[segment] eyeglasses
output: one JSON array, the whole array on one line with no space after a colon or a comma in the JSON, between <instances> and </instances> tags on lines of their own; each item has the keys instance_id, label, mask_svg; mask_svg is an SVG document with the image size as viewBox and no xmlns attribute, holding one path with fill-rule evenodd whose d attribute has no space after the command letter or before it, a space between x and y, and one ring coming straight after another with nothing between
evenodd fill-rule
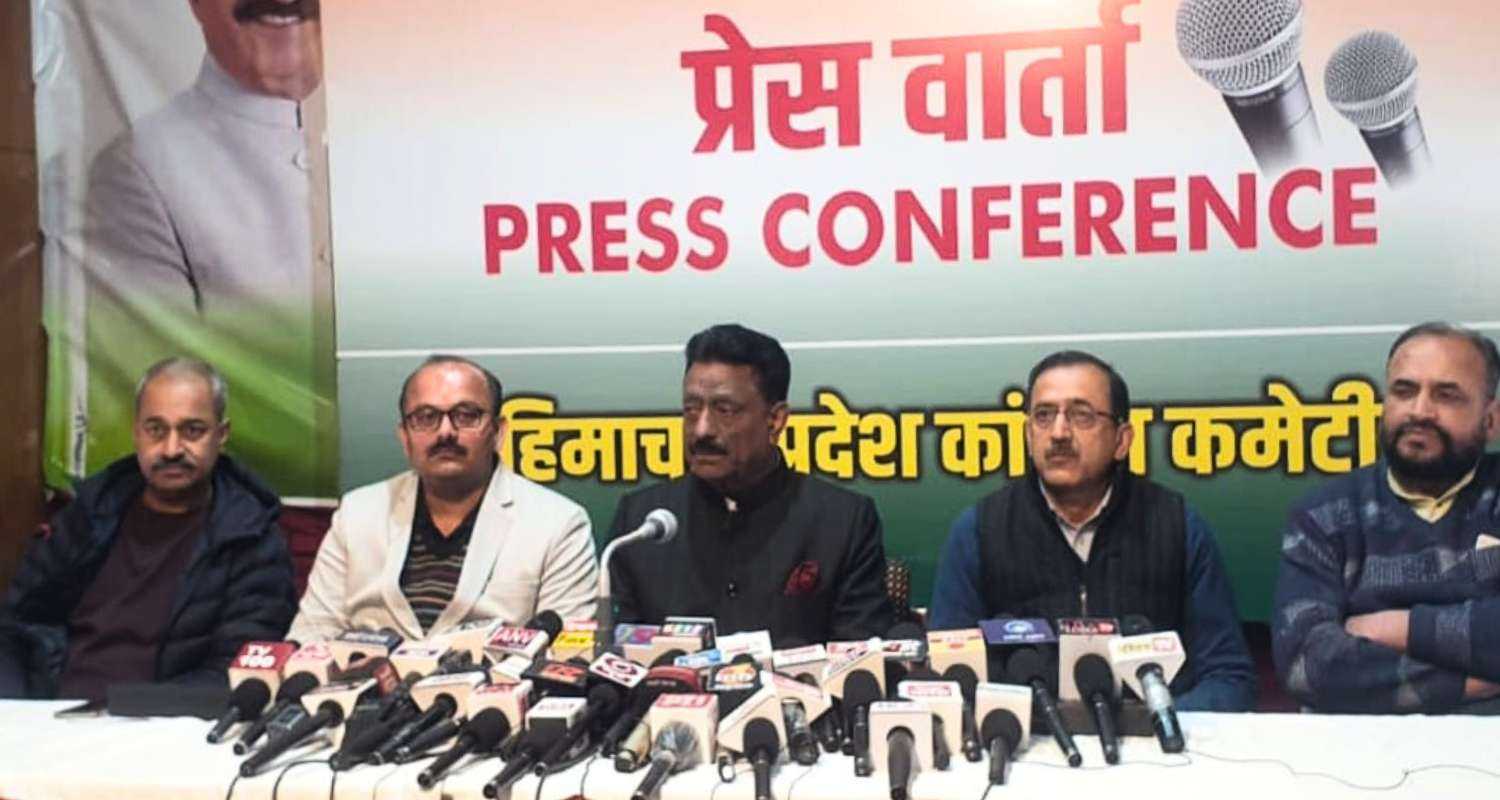
<instances>
[{"instance_id":1,"label":"eyeglasses","mask_svg":"<svg viewBox=\"0 0 1500 800\"><path fill-rule=\"evenodd\" d=\"M408 430L419 432L431 432L437 430L446 416L454 428L460 430L471 430L481 427L489 415L488 411L470 404L461 404L445 410L427 406L419 407L403 416L403 421Z\"/></svg>"},{"instance_id":2,"label":"eyeglasses","mask_svg":"<svg viewBox=\"0 0 1500 800\"><path fill-rule=\"evenodd\" d=\"M1085 404L1076 404L1061 410L1054 406L1046 405L1033 408L1028 415L1028 419L1035 428L1046 430L1052 427L1061 412L1064 415L1070 427L1075 430L1084 431L1091 430L1104 421L1114 421L1114 417L1109 413L1098 411Z\"/></svg>"}]
</instances>

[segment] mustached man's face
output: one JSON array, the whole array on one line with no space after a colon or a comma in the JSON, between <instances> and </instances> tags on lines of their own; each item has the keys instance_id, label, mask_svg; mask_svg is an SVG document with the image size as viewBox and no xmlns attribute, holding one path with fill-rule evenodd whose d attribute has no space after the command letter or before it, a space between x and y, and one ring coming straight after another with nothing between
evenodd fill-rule
<instances>
[{"instance_id":1,"label":"mustached man's face","mask_svg":"<svg viewBox=\"0 0 1500 800\"><path fill-rule=\"evenodd\" d=\"M683 428L687 467L693 475L724 492L734 492L749 488L769 471L776 461L777 442L787 420L787 405L783 402L771 403L761 394L753 367L713 362L691 364L683 379Z\"/></svg>"},{"instance_id":2,"label":"mustached man's face","mask_svg":"<svg viewBox=\"0 0 1500 800\"><path fill-rule=\"evenodd\" d=\"M498 437L503 434L503 424L492 416L492 399L484 376L472 367L462 363L441 363L425 367L412 378L403 405L404 420L397 427L398 437L412 467L427 484L477 485L487 480L495 462ZM420 417L431 417L441 413L433 430L418 430ZM472 427L455 426L455 418L473 422Z\"/></svg>"},{"instance_id":3,"label":"mustached man's face","mask_svg":"<svg viewBox=\"0 0 1500 800\"><path fill-rule=\"evenodd\" d=\"M1386 456L1398 479L1420 487L1424 482L1434 487L1453 483L1473 467L1500 423L1500 407L1485 386L1485 363L1477 349L1464 338L1446 336L1418 336L1402 344L1387 365L1387 383L1381 427Z\"/></svg>"},{"instance_id":4,"label":"mustached man's face","mask_svg":"<svg viewBox=\"0 0 1500 800\"><path fill-rule=\"evenodd\" d=\"M199 377L163 374L150 381L142 390L133 435L138 464L146 482L146 492L154 499L169 504L175 504L204 490L229 433L229 423L220 420L214 409L212 389L207 381Z\"/></svg>"},{"instance_id":5,"label":"mustached man's face","mask_svg":"<svg viewBox=\"0 0 1500 800\"><path fill-rule=\"evenodd\" d=\"M1030 414L1026 431L1031 460L1042 482L1053 493L1081 492L1099 489L1110 481L1116 464L1127 456L1133 437L1133 429L1110 416L1111 399L1108 375L1093 365L1073 364L1049 369L1038 375L1029 398ZM1086 431L1077 427L1069 420L1068 409L1081 409L1074 414L1090 415L1094 420ZM1039 425L1039 420L1048 417L1051 424Z\"/></svg>"},{"instance_id":6,"label":"mustached man's face","mask_svg":"<svg viewBox=\"0 0 1500 800\"><path fill-rule=\"evenodd\" d=\"M250 91L297 101L305 99L320 83L322 63L319 16L319 0L188 0L202 28L208 50L221 69Z\"/></svg>"}]
</instances>

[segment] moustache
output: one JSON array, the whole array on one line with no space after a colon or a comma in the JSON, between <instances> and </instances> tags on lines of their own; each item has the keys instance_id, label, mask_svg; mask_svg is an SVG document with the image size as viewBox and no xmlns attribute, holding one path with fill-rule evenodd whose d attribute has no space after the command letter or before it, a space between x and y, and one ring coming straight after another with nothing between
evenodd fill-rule
<instances>
[{"instance_id":1,"label":"moustache","mask_svg":"<svg viewBox=\"0 0 1500 800\"><path fill-rule=\"evenodd\" d=\"M264 16L294 17L304 21L318 20L320 16L320 0L299 0L289 3L272 0L243 0L235 4L232 17L241 24L252 22Z\"/></svg>"},{"instance_id":2,"label":"moustache","mask_svg":"<svg viewBox=\"0 0 1500 800\"><path fill-rule=\"evenodd\" d=\"M1077 457L1077 452L1072 446L1058 446L1050 448L1045 451L1045 458L1064 457Z\"/></svg>"},{"instance_id":3,"label":"moustache","mask_svg":"<svg viewBox=\"0 0 1500 800\"><path fill-rule=\"evenodd\" d=\"M689 452L693 455L727 455L727 450L719 444L711 440L701 439L691 443Z\"/></svg>"},{"instance_id":4,"label":"moustache","mask_svg":"<svg viewBox=\"0 0 1500 800\"><path fill-rule=\"evenodd\" d=\"M151 472L166 470L170 468L183 467L189 468L193 467L193 463L189 458L182 456L176 457L162 458L155 461L151 466Z\"/></svg>"},{"instance_id":5,"label":"moustache","mask_svg":"<svg viewBox=\"0 0 1500 800\"><path fill-rule=\"evenodd\" d=\"M429 448L427 456L432 457L444 453L449 453L461 457L467 456L468 452L467 448L460 445L455 441L449 440L445 440L436 443Z\"/></svg>"},{"instance_id":6,"label":"moustache","mask_svg":"<svg viewBox=\"0 0 1500 800\"><path fill-rule=\"evenodd\" d=\"M1441 428L1429 422L1419 421L1409 421L1398 425L1390 437L1392 442L1398 440L1407 433L1417 430L1424 430L1431 433L1438 438L1447 448L1452 449L1453 443L1451 436Z\"/></svg>"}]
</instances>

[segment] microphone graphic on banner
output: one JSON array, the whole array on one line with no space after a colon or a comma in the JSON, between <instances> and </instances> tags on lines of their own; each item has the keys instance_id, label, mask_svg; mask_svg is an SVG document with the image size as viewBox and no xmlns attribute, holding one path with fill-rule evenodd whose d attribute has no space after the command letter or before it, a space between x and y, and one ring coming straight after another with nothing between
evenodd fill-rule
<instances>
[{"instance_id":1,"label":"microphone graphic on banner","mask_svg":"<svg viewBox=\"0 0 1500 800\"><path fill-rule=\"evenodd\" d=\"M1302 0L1183 0L1176 13L1176 32L1179 52L1190 68L1222 94L1262 173L1275 174L1301 162L1321 145L1321 137L1300 61L1300 49L1304 15Z\"/></svg>"},{"instance_id":2,"label":"microphone graphic on banner","mask_svg":"<svg viewBox=\"0 0 1500 800\"><path fill-rule=\"evenodd\" d=\"M1422 122L1416 106L1417 59L1399 38L1386 32L1367 31L1347 39L1334 52L1325 68L1324 81L1326 94L1331 105L1358 128L1388 185L1399 188L1409 185L1431 166L1431 159Z\"/></svg>"}]
</instances>

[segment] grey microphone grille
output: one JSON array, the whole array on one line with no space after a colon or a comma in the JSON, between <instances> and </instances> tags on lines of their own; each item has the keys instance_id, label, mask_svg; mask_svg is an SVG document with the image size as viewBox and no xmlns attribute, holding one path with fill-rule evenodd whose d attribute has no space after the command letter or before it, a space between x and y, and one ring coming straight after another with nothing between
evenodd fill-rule
<instances>
[{"instance_id":1,"label":"grey microphone grille","mask_svg":"<svg viewBox=\"0 0 1500 800\"><path fill-rule=\"evenodd\" d=\"M1367 31L1349 38L1334 51L1325 69L1324 80L1327 97L1335 109L1361 129L1376 130L1398 123L1416 108L1417 59L1395 35L1379 31Z\"/></svg>"},{"instance_id":2,"label":"grey microphone grille","mask_svg":"<svg viewBox=\"0 0 1500 800\"><path fill-rule=\"evenodd\" d=\"M1270 87L1294 68L1299 61L1302 30L1302 0L1183 0L1176 14L1176 35L1180 55L1198 75L1222 93L1232 95L1252 94Z\"/></svg>"}]
</instances>

